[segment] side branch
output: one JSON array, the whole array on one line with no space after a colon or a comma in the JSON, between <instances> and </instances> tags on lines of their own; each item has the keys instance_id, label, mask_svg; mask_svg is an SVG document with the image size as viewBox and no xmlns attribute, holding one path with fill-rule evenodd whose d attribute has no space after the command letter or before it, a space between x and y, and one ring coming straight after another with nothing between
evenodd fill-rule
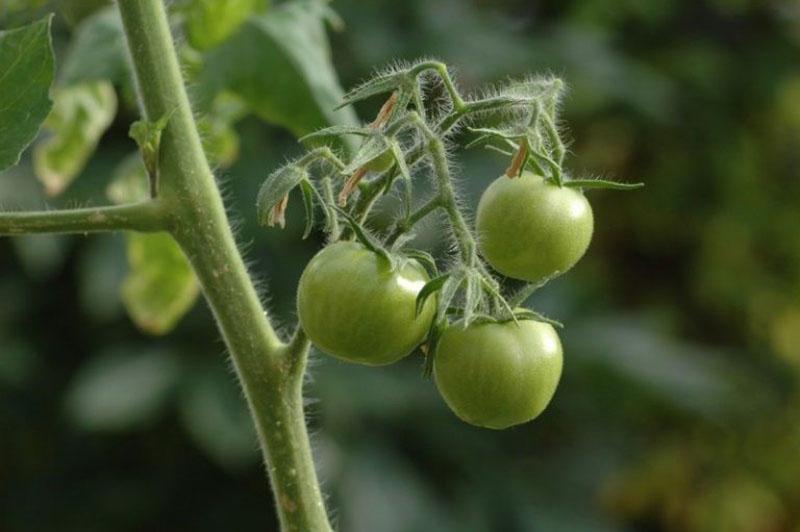
<instances>
[{"instance_id":1,"label":"side branch","mask_svg":"<svg viewBox=\"0 0 800 532\"><path fill-rule=\"evenodd\" d=\"M43 233L91 233L129 230L143 232L156 232L168 229L168 219L159 201L147 201L139 203L117 206L106 206L76 209L41 211L0 212L0 236Z\"/></svg>"}]
</instances>

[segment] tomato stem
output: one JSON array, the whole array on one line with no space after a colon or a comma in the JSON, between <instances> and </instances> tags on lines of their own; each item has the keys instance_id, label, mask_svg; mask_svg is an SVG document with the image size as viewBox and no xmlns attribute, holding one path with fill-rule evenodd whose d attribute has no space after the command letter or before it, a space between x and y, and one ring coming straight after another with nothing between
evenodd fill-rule
<instances>
[{"instance_id":1,"label":"tomato stem","mask_svg":"<svg viewBox=\"0 0 800 532\"><path fill-rule=\"evenodd\" d=\"M281 341L270 322L235 241L218 186L206 159L184 85L164 5L161 0L117 0L131 57L140 101L146 118L153 120L175 110L161 138L159 163L161 178L159 200L172 219L170 231L185 253L199 279L230 354L254 423L275 496L282 531L331 531L315 471L304 417L302 385L309 343L300 332L288 346Z\"/></svg>"}]
</instances>

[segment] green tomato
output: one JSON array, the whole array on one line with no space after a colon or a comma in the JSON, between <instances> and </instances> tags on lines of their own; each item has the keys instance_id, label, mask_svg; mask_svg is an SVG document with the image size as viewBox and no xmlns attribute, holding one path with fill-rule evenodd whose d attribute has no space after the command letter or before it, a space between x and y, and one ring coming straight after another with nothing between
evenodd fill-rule
<instances>
[{"instance_id":1,"label":"green tomato","mask_svg":"<svg viewBox=\"0 0 800 532\"><path fill-rule=\"evenodd\" d=\"M551 400L560 378L563 360L562 347L558 336L551 325L529 320L520 320L518 325L513 322L495 323L476 323L463 328L456 324L445 330L439 340L434 361L434 373L437 386L446 403L460 419L477 426L494 429L502 429L532 420L542 412Z\"/></svg>"},{"instance_id":2,"label":"green tomato","mask_svg":"<svg viewBox=\"0 0 800 532\"><path fill-rule=\"evenodd\" d=\"M425 338L435 313L435 298L429 298L418 317L414 315L417 295L429 279L425 269L415 260L405 260L393 270L387 261L356 242L337 242L323 249L308 264L301 277L298 290L298 312L300 322L311 341L324 352L343 360L368 365L383 365L392 363L410 354Z\"/></svg>"},{"instance_id":3,"label":"green tomato","mask_svg":"<svg viewBox=\"0 0 800 532\"><path fill-rule=\"evenodd\" d=\"M591 241L594 221L591 206L583 194L575 189L554 185L529 172L524 172L519 178L501 176L486 189L479 203L476 223L480 249L483 256L492 267L506 276L531 282L540 281L555 274L567 271L583 256Z\"/></svg>"}]
</instances>

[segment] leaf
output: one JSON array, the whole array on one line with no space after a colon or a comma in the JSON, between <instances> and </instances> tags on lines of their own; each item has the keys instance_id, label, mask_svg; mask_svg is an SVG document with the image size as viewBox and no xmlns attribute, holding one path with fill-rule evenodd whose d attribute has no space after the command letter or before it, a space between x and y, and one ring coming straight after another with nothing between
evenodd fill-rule
<instances>
[{"instance_id":1,"label":"leaf","mask_svg":"<svg viewBox=\"0 0 800 532\"><path fill-rule=\"evenodd\" d=\"M154 335L162 335L173 329L183 315L192 307L199 293L199 285L188 261L177 244L168 233L156 233L148 234L132 233L127 236L128 240L128 260L130 269L122 286L122 299L133 321L144 331Z\"/></svg>"},{"instance_id":2,"label":"leaf","mask_svg":"<svg viewBox=\"0 0 800 532\"><path fill-rule=\"evenodd\" d=\"M112 175L112 179L106 189L106 196L114 203L118 205L143 201L149 198L148 176L143 162L139 153L134 152L129 155L117 166Z\"/></svg>"},{"instance_id":3,"label":"leaf","mask_svg":"<svg viewBox=\"0 0 800 532\"><path fill-rule=\"evenodd\" d=\"M257 437L243 397L232 376L221 367L208 367L201 370L191 377L179 398L178 409L180 421L199 448L211 458L226 468L237 469L255 462L258 458L258 448Z\"/></svg>"},{"instance_id":4,"label":"leaf","mask_svg":"<svg viewBox=\"0 0 800 532\"><path fill-rule=\"evenodd\" d=\"M146 169L152 183L156 183L158 178L158 165L161 134L166 127L174 111L165 114L154 121L143 119L135 121L129 128L129 136L137 142ZM155 191L156 187L152 184L151 189Z\"/></svg>"},{"instance_id":5,"label":"leaf","mask_svg":"<svg viewBox=\"0 0 800 532\"><path fill-rule=\"evenodd\" d=\"M232 165L239 156L240 146L239 136L234 127L235 123L247 113L246 105L240 98L228 92L223 92L216 96L210 110L199 118L197 124L200 133L204 151L210 163L215 166L228 167Z\"/></svg>"},{"instance_id":6,"label":"leaf","mask_svg":"<svg viewBox=\"0 0 800 532\"><path fill-rule=\"evenodd\" d=\"M180 366L175 358L164 352L152 351L113 350L88 361L78 371L70 383L65 398L65 409L69 418L81 428L94 431L116 431L129 430L152 422L164 407L180 375Z\"/></svg>"},{"instance_id":7,"label":"leaf","mask_svg":"<svg viewBox=\"0 0 800 532\"><path fill-rule=\"evenodd\" d=\"M302 239L306 239L310 235L315 223L314 201L315 193L313 186L309 180L303 180L300 184L300 188L302 192L303 200L306 216L306 223Z\"/></svg>"},{"instance_id":8,"label":"leaf","mask_svg":"<svg viewBox=\"0 0 800 532\"><path fill-rule=\"evenodd\" d=\"M265 180L260 189L257 198L257 204L258 220L261 225L271 225L271 213L273 208L293 189L309 177L305 169L293 163L287 165L275 171Z\"/></svg>"},{"instance_id":9,"label":"leaf","mask_svg":"<svg viewBox=\"0 0 800 532\"><path fill-rule=\"evenodd\" d=\"M343 93L332 65L330 49L323 22L325 5L318 1L284 3L266 13L251 17L235 35L209 53L200 80L210 96L226 88L238 94L259 117L269 122L285 127L300 137L328 125L357 125L355 113L350 109L334 111L334 107L340 100Z\"/></svg>"},{"instance_id":10,"label":"leaf","mask_svg":"<svg viewBox=\"0 0 800 532\"><path fill-rule=\"evenodd\" d=\"M83 169L96 147L99 140L111 123L117 111L117 99L112 85L106 81L95 81L69 87L60 88L54 91L54 105L51 113L45 123L45 130L50 131L50 136L34 148L34 166L37 176L44 185L46 193L52 196L61 193Z\"/></svg>"},{"instance_id":11,"label":"leaf","mask_svg":"<svg viewBox=\"0 0 800 532\"><path fill-rule=\"evenodd\" d=\"M464 280L465 276L463 271L459 271L451 274L450 277L440 290L437 311L437 322L446 318L447 310L450 306L461 285Z\"/></svg>"},{"instance_id":12,"label":"leaf","mask_svg":"<svg viewBox=\"0 0 800 532\"><path fill-rule=\"evenodd\" d=\"M0 31L0 171L18 163L22 152L36 137L42 124L51 110L52 104L49 94L54 74L54 62L50 31L52 16L48 16L27 26L12 30Z\"/></svg>"},{"instance_id":13,"label":"leaf","mask_svg":"<svg viewBox=\"0 0 800 532\"><path fill-rule=\"evenodd\" d=\"M192 0L183 11L186 18L186 31L189 43L199 50L207 50L220 44L237 31L237 30L253 12L265 10L268 3L264 0Z\"/></svg>"},{"instance_id":14,"label":"leaf","mask_svg":"<svg viewBox=\"0 0 800 532\"><path fill-rule=\"evenodd\" d=\"M417 316L421 313L428 298L438 291L442 289L450 278L450 274L446 273L431 280L426 283L417 295L415 305L415 315Z\"/></svg>"},{"instance_id":15,"label":"leaf","mask_svg":"<svg viewBox=\"0 0 800 532\"><path fill-rule=\"evenodd\" d=\"M597 189L628 190L633 190L645 187L644 183L624 183L598 179L577 179L577 180L564 181L564 186L574 188Z\"/></svg>"},{"instance_id":16,"label":"leaf","mask_svg":"<svg viewBox=\"0 0 800 532\"><path fill-rule=\"evenodd\" d=\"M132 85L132 77L128 61L122 23L117 6L109 6L82 21L76 30L65 57L61 71L61 82L65 85L72 85L88 81L106 80L125 87Z\"/></svg>"}]
</instances>

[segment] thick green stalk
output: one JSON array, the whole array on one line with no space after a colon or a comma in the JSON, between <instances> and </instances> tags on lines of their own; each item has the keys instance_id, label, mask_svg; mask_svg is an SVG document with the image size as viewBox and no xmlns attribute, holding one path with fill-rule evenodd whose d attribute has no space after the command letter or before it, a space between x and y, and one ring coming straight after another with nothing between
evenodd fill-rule
<instances>
[{"instance_id":1,"label":"thick green stalk","mask_svg":"<svg viewBox=\"0 0 800 532\"><path fill-rule=\"evenodd\" d=\"M154 232L166 230L168 226L167 216L161 203L155 200L141 203L117 206L110 206L76 209L24 212L0 212L0 236L39 233L91 233L124 230L133 230L143 232Z\"/></svg>"},{"instance_id":2,"label":"thick green stalk","mask_svg":"<svg viewBox=\"0 0 800 532\"><path fill-rule=\"evenodd\" d=\"M280 341L269 321L237 248L217 185L205 157L184 86L162 0L118 0L128 44L132 57L138 91L146 117L151 121L172 113L161 140L159 159L161 179L159 197L173 217L172 233L193 265L230 352L254 420L274 492L283 531L330 531L329 525L313 464L304 417L301 387L309 343L303 337L287 346Z\"/></svg>"}]
</instances>

